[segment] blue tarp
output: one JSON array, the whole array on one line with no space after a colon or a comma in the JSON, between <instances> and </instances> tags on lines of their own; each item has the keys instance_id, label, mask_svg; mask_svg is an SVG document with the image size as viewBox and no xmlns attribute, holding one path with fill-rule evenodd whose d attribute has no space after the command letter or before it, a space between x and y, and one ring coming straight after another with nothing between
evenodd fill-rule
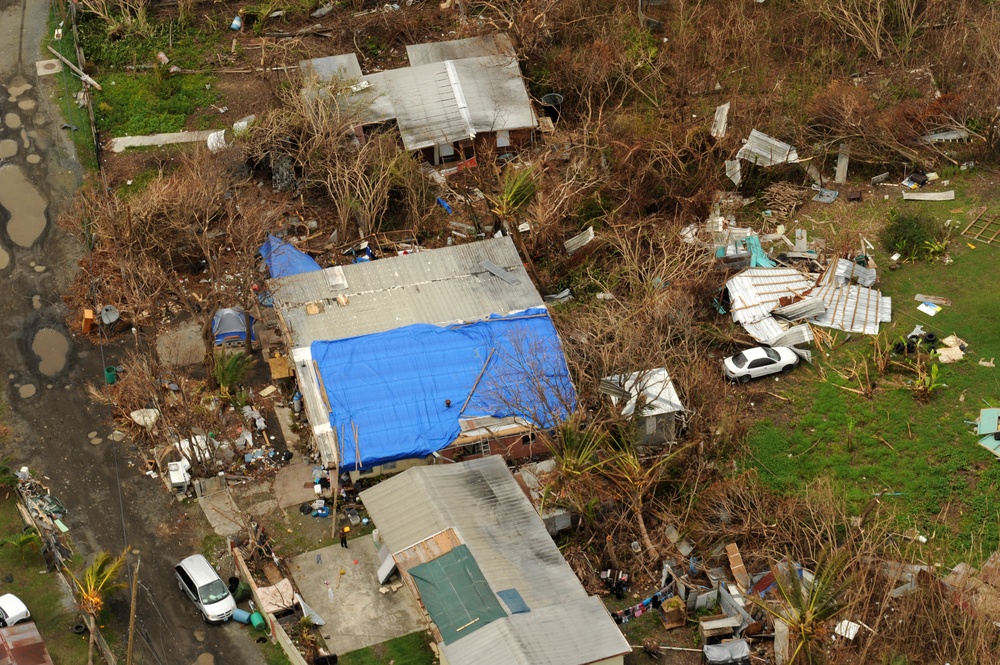
<instances>
[{"instance_id":1,"label":"blue tarp","mask_svg":"<svg viewBox=\"0 0 1000 665\"><path fill-rule=\"evenodd\" d=\"M451 327L417 324L377 334L332 341L316 341L311 347L331 407L330 422L340 441L342 470L366 468L392 461L425 457L450 445L460 434L459 418L482 416L504 417L517 416L546 429L566 418L575 406L575 393L556 330L544 307L517 314ZM354 426L357 430L357 447L354 440Z\"/></svg>"},{"instance_id":2,"label":"blue tarp","mask_svg":"<svg viewBox=\"0 0 1000 665\"><path fill-rule=\"evenodd\" d=\"M321 270L320 266L310 257L296 248L291 243L269 234L268 238L260 249L260 254L264 259L270 274L272 278L284 277L312 271Z\"/></svg>"}]
</instances>

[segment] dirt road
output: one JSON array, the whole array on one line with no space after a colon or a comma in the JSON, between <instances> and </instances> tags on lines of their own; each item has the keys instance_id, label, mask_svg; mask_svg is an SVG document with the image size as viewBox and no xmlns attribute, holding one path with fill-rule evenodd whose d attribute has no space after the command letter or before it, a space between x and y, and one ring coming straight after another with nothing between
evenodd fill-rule
<instances>
[{"instance_id":1,"label":"dirt road","mask_svg":"<svg viewBox=\"0 0 1000 665\"><path fill-rule=\"evenodd\" d=\"M87 398L86 386L103 382L103 366L116 364L123 350L114 344L102 349L66 330L61 295L73 278L83 251L78 242L52 223L80 183L80 170L54 104L56 79L35 76L40 42L45 30L50 3L39 0L0 0L0 274L6 286L0 298L0 371L7 375L8 422L14 432L7 451L16 467L25 463L48 478L52 490L70 510L66 519L80 559L103 549L117 554L127 546L141 559L137 663L162 665L264 664L260 652L238 625L206 626L173 580L172 566L185 555L199 551L207 527L198 506L181 506L168 496L160 482L144 476L127 441L117 445L109 439L109 410ZM122 642L129 608L124 593L111 604ZM91 444L92 431L103 441Z\"/></svg>"}]
</instances>

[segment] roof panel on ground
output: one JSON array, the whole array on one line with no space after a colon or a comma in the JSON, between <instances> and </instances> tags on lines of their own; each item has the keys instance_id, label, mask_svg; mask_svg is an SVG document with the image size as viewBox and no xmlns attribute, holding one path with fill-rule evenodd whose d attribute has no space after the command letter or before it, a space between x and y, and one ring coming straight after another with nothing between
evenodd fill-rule
<instances>
[{"instance_id":1,"label":"roof panel on ground","mask_svg":"<svg viewBox=\"0 0 1000 665\"><path fill-rule=\"evenodd\" d=\"M475 58L485 56L515 56L514 48L508 36L502 33L491 34L463 39L413 45L406 46L408 59L411 66L416 66L448 60L457 60L467 58Z\"/></svg>"}]
</instances>

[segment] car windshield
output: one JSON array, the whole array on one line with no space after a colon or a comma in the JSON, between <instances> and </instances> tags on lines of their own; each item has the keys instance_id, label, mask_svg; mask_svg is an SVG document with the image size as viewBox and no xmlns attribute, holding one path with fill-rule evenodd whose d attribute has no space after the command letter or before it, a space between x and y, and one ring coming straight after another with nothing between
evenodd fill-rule
<instances>
[{"instance_id":1,"label":"car windshield","mask_svg":"<svg viewBox=\"0 0 1000 665\"><path fill-rule=\"evenodd\" d=\"M228 589L221 580L216 580L198 589L201 601L205 605L212 604L221 601L229 595Z\"/></svg>"},{"instance_id":2,"label":"car windshield","mask_svg":"<svg viewBox=\"0 0 1000 665\"><path fill-rule=\"evenodd\" d=\"M780 358L779 354L770 348L764 348L764 352L767 357L777 362Z\"/></svg>"},{"instance_id":3,"label":"car windshield","mask_svg":"<svg viewBox=\"0 0 1000 665\"><path fill-rule=\"evenodd\" d=\"M737 355L733 357L733 363L736 367L740 368L744 367L747 363L747 359L744 353L742 352Z\"/></svg>"}]
</instances>

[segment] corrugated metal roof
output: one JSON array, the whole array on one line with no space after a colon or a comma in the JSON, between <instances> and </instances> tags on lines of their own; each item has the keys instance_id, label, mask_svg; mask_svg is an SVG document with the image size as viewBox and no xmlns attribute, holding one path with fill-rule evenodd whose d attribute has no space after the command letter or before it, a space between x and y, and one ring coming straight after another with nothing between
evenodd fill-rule
<instances>
[{"instance_id":1,"label":"corrugated metal roof","mask_svg":"<svg viewBox=\"0 0 1000 665\"><path fill-rule=\"evenodd\" d=\"M879 330L879 323L891 320L882 316L891 316L891 300L887 297L883 297L878 290L857 285L839 285L835 283L827 283L817 287L813 294L822 299L827 305L827 312L812 319L818 325L835 328L847 332L856 332L875 335Z\"/></svg>"},{"instance_id":2,"label":"corrugated metal roof","mask_svg":"<svg viewBox=\"0 0 1000 665\"><path fill-rule=\"evenodd\" d=\"M756 130L752 130L746 142L737 154L737 158L746 160L764 167L785 163L792 163L800 161L795 148L788 144L773 138Z\"/></svg>"},{"instance_id":3,"label":"corrugated metal roof","mask_svg":"<svg viewBox=\"0 0 1000 665\"><path fill-rule=\"evenodd\" d=\"M870 287L875 284L877 274L875 270L864 267L851 260L843 258L838 258L836 266L836 275L838 283L843 284L851 283L856 277L856 282L861 285Z\"/></svg>"},{"instance_id":4,"label":"corrugated metal roof","mask_svg":"<svg viewBox=\"0 0 1000 665\"><path fill-rule=\"evenodd\" d=\"M637 371L629 375L613 375L602 380L602 392L605 391L605 382L631 396L622 409L622 416L631 416L635 411L638 396L641 392L644 399L643 416L650 416L684 411L684 408L666 369L659 368L641 372ZM614 404L618 404L619 398L612 392L608 392Z\"/></svg>"},{"instance_id":5,"label":"corrugated metal roof","mask_svg":"<svg viewBox=\"0 0 1000 665\"><path fill-rule=\"evenodd\" d=\"M362 492L361 497L386 545L395 554L451 527L470 550L492 590L516 589L531 611L501 619L449 645L448 661L453 665L565 663L571 665L588 663L628 652L629 647L599 600L590 598L552 540L539 517L501 458L492 456L461 463L414 467Z\"/></svg>"},{"instance_id":6,"label":"corrugated metal roof","mask_svg":"<svg viewBox=\"0 0 1000 665\"><path fill-rule=\"evenodd\" d=\"M780 267L776 268L749 268L739 273L725 284L730 295L731 311L734 321L743 324L757 322L769 317L772 310L778 305L780 298L802 295L813 286L813 281L807 276L795 269Z\"/></svg>"},{"instance_id":7,"label":"corrugated metal roof","mask_svg":"<svg viewBox=\"0 0 1000 665\"><path fill-rule=\"evenodd\" d=\"M412 66L362 75L354 53L300 62L305 74L316 73L322 83L341 70L349 78L359 78L367 87L350 95L348 102L358 115L361 123L367 125L395 119L405 147L410 151L472 139L479 133L535 128L537 121L509 37L501 34L446 42L407 46ZM308 98L327 99L327 91L308 88L302 92Z\"/></svg>"},{"instance_id":8,"label":"corrugated metal roof","mask_svg":"<svg viewBox=\"0 0 1000 665\"><path fill-rule=\"evenodd\" d=\"M758 321L752 322L744 322L741 324L749 335L756 340L763 343L767 343L784 332L783 326L772 316L768 316Z\"/></svg>"},{"instance_id":9,"label":"corrugated metal roof","mask_svg":"<svg viewBox=\"0 0 1000 665\"><path fill-rule=\"evenodd\" d=\"M618 630L614 631L619 639L609 639L608 631L595 628L611 620L602 602L596 597L590 597L545 610L542 615L536 612L512 615L504 620L493 622L475 633L474 639L463 639L443 647L444 656L450 664L466 663L480 665L578 665L603 661L630 651L627 642Z\"/></svg>"},{"instance_id":10,"label":"corrugated metal roof","mask_svg":"<svg viewBox=\"0 0 1000 665\"><path fill-rule=\"evenodd\" d=\"M440 325L484 319L492 314L507 314L545 305L526 272L512 240L506 236L466 244L296 275L270 281L276 309L280 312L294 347L304 347L318 340L335 340L394 329L417 323ZM492 274L481 264L488 261L504 269L519 282L516 286ZM330 283L341 278L346 281L346 288L334 289ZM346 296L348 305L340 307L336 300L338 295Z\"/></svg>"},{"instance_id":11,"label":"corrugated metal roof","mask_svg":"<svg viewBox=\"0 0 1000 665\"><path fill-rule=\"evenodd\" d=\"M416 66L448 60L456 60L486 56L500 56L515 57L515 51L509 38L504 32L462 39L406 46L408 60L411 66Z\"/></svg>"},{"instance_id":12,"label":"corrugated metal roof","mask_svg":"<svg viewBox=\"0 0 1000 665\"><path fill-rule=\"evenodd\" d=\"M795 321L812 318L820 315L826 311L827 307L826 303L818 297L808 296L797 302L784 306L778 307L773 310L773 314L780 317L791 321Z\"/></svg>"}]
</instances>

